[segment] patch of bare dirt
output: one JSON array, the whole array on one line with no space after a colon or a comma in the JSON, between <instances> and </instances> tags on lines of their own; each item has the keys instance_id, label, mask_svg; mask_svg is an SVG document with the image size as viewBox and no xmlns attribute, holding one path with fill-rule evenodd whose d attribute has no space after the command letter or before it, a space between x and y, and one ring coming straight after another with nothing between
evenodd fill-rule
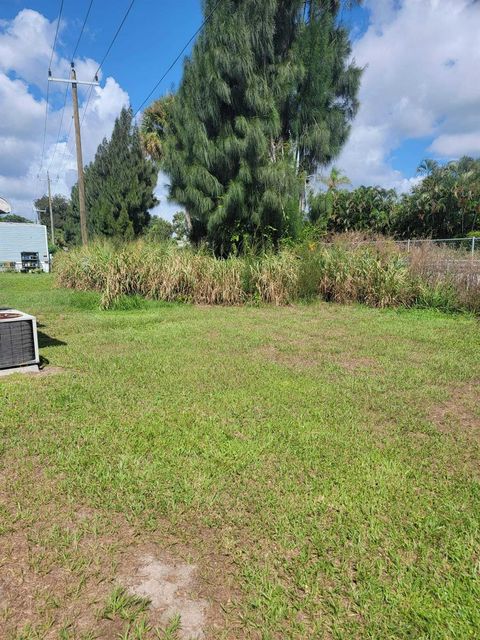
<instances>
[{"instance_id":1,"label":"patch of bare dirt","mask_svg":"<svg viewBox=\"0 0 480 640\"><path fill-rule=\"evenodd\" d=\"M181 640L188 640L195 638L204 638L209 606L209 601L201 597L201 585L197 578L199 568L195 565L182 562L168 561L149 555L143 555L138 558L139 565L134 575L125 578L129 591L136 595L149 598L151 608L162 626L166 627L175 616L179 616L181 624L178 635Z\"/></svg>"},{"instance_id":2,"label":"patch of bare dirt","mask_svg":"<svg viewBox=\"0 0 480 640\"><path fill-rule=\"evenodd\" d=\"M25 376L31 376L37 378L60 374L65 372L65 370L57 366L46 365L38 369L33 367L20 368L13 370L6 375L4 371L0 371L0 380L3 382L16 381L18 375Z\"/></svg>"},{"instance_id":3,"label":"patch of bare dirt","mask_svg":"<svg viewBox=\"0 0 480 640\"><path fill-rule=\"evenodd\" d=\"M337 348L332 349L331 343L327 338L323 342L318 335L315 340L305 336L297 340L284 340L278 343L274 342L259 347L258 352L263 357L271 361L297 370L314 368L327 364L336 364L346 371L354 373L361 370L377 373L382 369L378 361L372 358L360 356L356 356L350 352L346 352L339 355Z\"/></svg>"},{"instance_id":4,"label":"patch of bare dirt","mask_svg":"<svg viewBox=\"0 0 480 640\"><path fill-rule=\"evenodd\" d=\"M465 436L474 440L480 443L480 409L478 401L480 394L480 381L476 380L467 383L457 385L448 390L446 399L441 403L431 409L429 418L437 427L441 431L448 434Z\"/></svg>"},{"instance_id":5,"label":"patch of bare dirt","mask_svg":"<svg viewBox=\"0 0 480 640\"><path fill-rule=\"evenodd\" d=\"M142 639L153 640L177 613L182 617L179 638L242 638L242 630L232 636L226 635L226 613L234 614L239 595L236 589L236 568L212 532L193 522L172 523L159 519L157 529L145 531L139 523L128 522L123 515L91 508L67 497L34 459L17 465L5 455L0 473L0 639L19 638L24 633L46 640L57 640L62 630L68 630L68 637L92 636L101 640L116 640L131 622L118 616L106 619L101 615L113 590L120 585L152 600L146 616L150 630Z\"/></svg>"},{"instance_id":6,"label":"patch of bare dirt","mask_svg":"<svg viewBox=\"0 0 480 640\"><path fill-rule=\"evenodd\" d=\"M53 375L65 373L66 370L59 366L47 365L34 374L37 377L47 377L51 375Z\"/></svg>"}]
</instances>

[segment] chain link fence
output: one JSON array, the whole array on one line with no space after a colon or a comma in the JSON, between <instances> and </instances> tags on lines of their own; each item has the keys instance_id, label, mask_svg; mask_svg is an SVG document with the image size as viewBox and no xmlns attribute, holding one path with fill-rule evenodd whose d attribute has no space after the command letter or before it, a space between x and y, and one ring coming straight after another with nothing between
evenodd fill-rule
<instances>
[{"instance_id":1,"label":"chain link fence","mask_svg":"<svg viewBox=\"0 0 480 640\"><path fill-rule=\"evenodd\" d=\"M396 245L408 253L413 249L418 248L431 246L458 252L458 258L475 260L480 259L480 238L471 237L473 238L428 239L411 239L400 241L395 241Z\"/></svg>"},{"instance_id":2,"label":"chain link fence","mask_svg":"<svg viewBox=\"0 0 480 640\"><path fill-rule=\"evenodd\" d=\"M386 238L366 239L348 233L338 237L333 243L323 243L326 245L339 244L352 249L367 245L375 247L382 251L390 251L393 247L402 254L412 273L419 275L426 280L432 283L448 281L467 293L472 291L475 296L480 295L480 238L417 239L397 240Z\"/></svg>"},{"instance_id":3,"label":"chain link fence","mask_svg":"<svg viewBox=\"0 0 480 640\"><path fill-rule=\"evenodd\" d=\"M437 249L441 251L446 258L450 255L451 258L457 260L480 260L480 237L455 238L441 239L419 239L415 238L403 240L396 240L389 238L382 238L368 239L356 238L354 232L351 237L350 238L348 233L340 237L340 243L349 246L356 247L362 245L382 246L383 245L394 245L406 253L410 253L415 250L423 250L427 252L429 248ZM334 242L319 243L327 246L332 244L336 244L335 240Z\"/></svg>"}]
</instances>

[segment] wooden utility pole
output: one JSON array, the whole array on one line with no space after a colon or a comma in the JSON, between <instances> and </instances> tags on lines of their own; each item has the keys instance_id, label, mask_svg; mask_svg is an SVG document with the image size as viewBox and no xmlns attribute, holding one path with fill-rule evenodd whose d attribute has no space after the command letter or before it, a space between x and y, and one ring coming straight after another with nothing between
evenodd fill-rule
<instances>
[{"instance_id":1,"label":"wooden utility pole","mask_svg":"<svg viewBox=\"0 0 480 640\"><path fill-rule=\"evenodd\" d=\"M85 187L83 165L83 159L81 141L80 122L79 118L77 86L75 69L72 62L72 67L71 71L72 77L72 94L73 112L75 131L78 180L79 207L82 244L85 245L88 243L88 236L85 201Z\"/></svg>"},{"instance_id":2,"label":"wooden utility pole","mask_svg":"<svg viewBox=\"0 0 480 640\"><path fill-rule=\"evenodd\" d=\"M97 86L99 84L96 77L94 82L79 81L76 77L76 73L73 61L71 64L71 79L66 79L52 78L49 71L49 81L61 82L66 83L71 83L72 87L72 93L73 113L75 129L77 165L80 221L82 244L85 245L88 243L88 238L87 219L85 201L85 186L83 166L83 161L78 103L78 96L77 85L81 84Z\"/></svg>"},{"instance_id":3,"label":"wooden utility pole","mask_svg":"<svg viewBox=\"0 0 480 640\"><path fill-rule=\"evenodd\" d=\"M52 247L55 243L54 230L53 213L52 208L51 189L51 186L49 172L47 169L47 175L48 193L49 211L50 215L51 235L51 239Z\"/></svg>"}]
</instances>

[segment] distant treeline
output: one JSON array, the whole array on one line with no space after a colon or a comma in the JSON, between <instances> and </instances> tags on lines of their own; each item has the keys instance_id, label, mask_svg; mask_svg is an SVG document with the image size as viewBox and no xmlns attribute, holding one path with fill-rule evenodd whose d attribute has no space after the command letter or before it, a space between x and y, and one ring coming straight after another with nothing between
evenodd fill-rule
<instances>
[{"instance_id":1,"label":"distant treeline","mask_svg":"<svg viewBox=\"0 0 480 640\"><path fill-rule=\"evenodd\" d=\"M311 195L308 215L311 222L327 232L362 231L384 234L400 238L428 237L437 238L463 237L477 232L480 227L480 160L469 157L464 157L457 161L442 165L432 160L424 160L418 169L420 180L408 193L400 195L393 189L384 189L380 187L364 186L349 191L344 189L331 180L327 191Z\"/></svg>"}]
</instances>

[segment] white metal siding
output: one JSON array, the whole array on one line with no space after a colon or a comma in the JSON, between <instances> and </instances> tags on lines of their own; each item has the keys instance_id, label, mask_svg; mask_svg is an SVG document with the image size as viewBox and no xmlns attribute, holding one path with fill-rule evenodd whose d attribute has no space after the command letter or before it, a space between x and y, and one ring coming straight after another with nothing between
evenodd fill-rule
<instances>
[{"instance_id":1,"label":"white metal siding","mask_svg":"<svg viewBox=\"0 0 480 640\"><path fill-rule=\"evenodd\" d=\"M0 262L15 262L18 270L21 266L21 252L33 252L38 253L40 262L44 271L49 272L49 260L47 234L46 226L37 224L0 222Z\"/></svg>"}]
</instances>

